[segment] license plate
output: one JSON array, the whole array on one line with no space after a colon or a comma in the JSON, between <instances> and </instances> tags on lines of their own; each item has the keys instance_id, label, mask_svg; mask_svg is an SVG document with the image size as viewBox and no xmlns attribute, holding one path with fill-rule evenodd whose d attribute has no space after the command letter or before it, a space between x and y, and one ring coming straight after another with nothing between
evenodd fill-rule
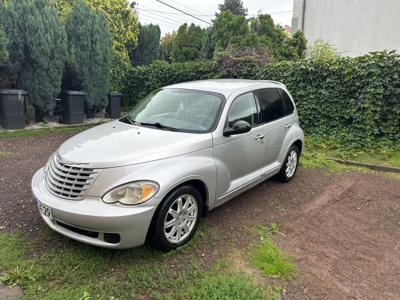
<instances>
[{"instance_id":1,"label":"license plate","mask_svg":"<svg viewBox=\"0 0 400 300\"><path fill-rule=\"evenodd\" d=\"M39 212L43 215L47 217L52 218L52 213L51 208L50 208L43 204L39 202L38 201L38 206Z\"/></svg>"}]
</instances>

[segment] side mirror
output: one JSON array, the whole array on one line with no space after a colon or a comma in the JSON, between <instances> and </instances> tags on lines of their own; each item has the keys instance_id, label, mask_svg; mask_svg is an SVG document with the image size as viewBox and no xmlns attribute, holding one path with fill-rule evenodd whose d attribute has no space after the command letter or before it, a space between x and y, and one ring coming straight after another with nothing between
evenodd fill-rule
<instances>
[{"instance_id":1,"label":"side mirror","mask_svg":"<svg viewBox=\"0 0 400 300\"><path fill-rule=\"evenodd\" d=\"M238 134L242 134L250 131L251 129L251 125L247 122L243 120L238 120L240 121L236 121L232 127L233 128L226 128L224 131L223 135L225 136L229 136Z\"/></svg>"}]
</instances>

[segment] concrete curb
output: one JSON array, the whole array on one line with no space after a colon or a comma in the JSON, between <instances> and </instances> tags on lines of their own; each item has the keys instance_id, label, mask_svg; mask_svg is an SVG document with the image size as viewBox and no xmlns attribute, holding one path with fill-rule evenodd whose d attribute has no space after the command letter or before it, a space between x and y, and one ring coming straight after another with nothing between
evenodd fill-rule
<instances>
[{"instance_id":1,"label":"concrete curb","mask_svg":"<svg viewBox=\"0 0 400 300\"><path fill-rule=\"evenodd\" d=\"M396 173L400 173L400 168L394 167L385 166L367 163L358 162L354 161L339 159L335 158L327 157L327 159L333 161L343 164L361 167L365 167L370 169L385 172Z\"/></svg>"}]
</instances>

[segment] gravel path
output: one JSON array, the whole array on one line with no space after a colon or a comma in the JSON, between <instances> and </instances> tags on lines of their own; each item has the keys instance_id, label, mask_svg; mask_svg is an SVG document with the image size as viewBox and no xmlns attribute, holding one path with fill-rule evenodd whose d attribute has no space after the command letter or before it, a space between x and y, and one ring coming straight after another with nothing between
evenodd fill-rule
<instances>
[{"instance_id":1,"label":"gravel path","mask_svg":"<svg viewBox=\"0 0 400 300\"><path fill-rule=\"evenodd\" d=\"M298 271L297 279L285 284L284 299L400 299L400 180L369 174L350 173L342 174L334 174L318 170L300 169L295 179L290 184L282 184L270 179L212 212L204 221L215 229L221 237L234 241L234 247L240 251L245 251L252 240L247 227L254 225L282 224L282 234L276 237L276 241L288 253L294 256ZM43 137L4 139L0 140L0 151L8 152L11 156L0 159L0 230L12 232L18 231L29 238L45 228L31 199L30 180L35 171L43 165L49 156L70 134L54 134Z\"/></svg>"}]
</instances>

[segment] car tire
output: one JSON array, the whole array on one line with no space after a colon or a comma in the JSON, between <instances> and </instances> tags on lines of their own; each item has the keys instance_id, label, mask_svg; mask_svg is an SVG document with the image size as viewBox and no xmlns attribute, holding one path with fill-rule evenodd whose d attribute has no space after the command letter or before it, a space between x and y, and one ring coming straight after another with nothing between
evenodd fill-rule
<instances>
[{"instance_id":1,"label":"car tire","mask_svg":"<svg viewBox=\"0 0 400 300\"><path fill-rule=\"evenodd\" d=\"M198 190L192 186L180 186L167 196L157 211L152 224L152 239L153 245L162 250L167 251L175 249L187 243L192 238L196 231L202 214L202 197Z\"/></svg>"},{"instance_id":2,"label":"car tire","mask_svg":"<svg viewBox=\"0 0 400 300\"><path fill-rule=\"evenodd\" d=\"M295 145L292 145L287 153L283 164L278 174L277 175L277 179L282 182L286 183L290 181L294 178L297 171L300 154L299 148Z\"/></svg>"}]
</instances>

